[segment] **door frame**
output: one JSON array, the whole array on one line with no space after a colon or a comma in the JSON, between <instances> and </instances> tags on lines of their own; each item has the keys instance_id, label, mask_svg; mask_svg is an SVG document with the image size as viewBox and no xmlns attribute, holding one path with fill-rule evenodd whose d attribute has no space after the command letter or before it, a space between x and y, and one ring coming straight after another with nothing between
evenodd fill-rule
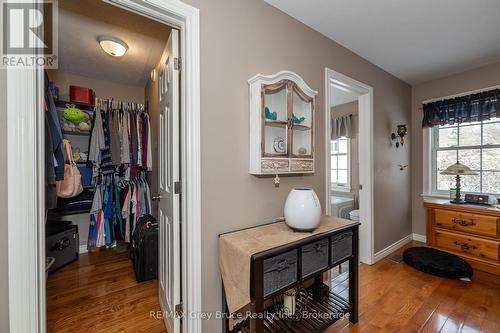
<instances>
[{"instance_id":1,"label":"door frame","mask_svg":"<svg viewBox=\"0 0 500 333\"><path fill-rule=\"evenodd\" d=\"M374 263L374 216L373 212L374 202L374 171L373 148L373 89L372 87L326 67L325 69L325 167L326 189L326 205L325 210L327 215L331 215L331 208L330 199L331 193L330 170L330 154L331 148L329 143L331 134L330 103L331 98L330 93L330 84L332 79L342 82L354 88L359 94L358 98L359 126L358 152L359 156L359 175L360 183L363 187L359 192L359 201L364 203L360 207L360 219L362 222L359 229L360 241L366 242L366 246L360 247L360 261L370 265Z\"/></svg>"},{"instance_id":2,"label":"door frame","mask_svg":"<svg viewBox=\"0 0 500 333\"><path fill-rule=\"evenodd\" d=\"M9 327L11 333L35 332L46 333L45 256L45 231L44 154L43 69L30 70L9 68L7 72L7 104L8 138L7 147L8 157L8 261L9 297ZM181 138L181 170L183 177L183 193L181 201L182 227L182 296L184 313L201 313L201 163L200 150L200 25L199 10L178 0L102 0L109 3L180 29L181 55L183 59L181 63ZM183 332L201 333L201 319L197 316L184 316ZM29 1L36 4L39 0Z\"/></svg>"}]
</instances>

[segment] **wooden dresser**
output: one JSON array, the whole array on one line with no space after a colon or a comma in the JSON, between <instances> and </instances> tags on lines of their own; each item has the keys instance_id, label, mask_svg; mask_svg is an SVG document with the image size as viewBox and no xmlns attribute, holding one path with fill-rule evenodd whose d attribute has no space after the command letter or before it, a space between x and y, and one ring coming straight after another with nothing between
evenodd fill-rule
<instances>
[{"instance_id":1,"label":"wooden dresser","mask_svg":"<svg viewBox=\"0 0 500 333\"><path fill-rule=\"evenodd\" d=\"M495 274L500 275L500 209L489 206L467 205L461 205L453 204L446 200L438 199L433 199L424 201L424 205L427 211L427 244L442 250L453 253L458 255L470 263L473 268Z\"/></svg>"}]
</instances>

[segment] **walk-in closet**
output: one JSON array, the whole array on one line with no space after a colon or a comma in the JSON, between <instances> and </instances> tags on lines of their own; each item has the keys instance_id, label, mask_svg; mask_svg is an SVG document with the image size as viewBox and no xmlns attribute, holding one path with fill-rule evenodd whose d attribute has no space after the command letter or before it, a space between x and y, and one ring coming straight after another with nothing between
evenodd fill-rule
<instances>
[{"instance_id":1,"label":"walk-in closet","mask_svg":"<svg viewBox=\"0 0 500 333\"><path fill-rule=\"evenodd\" d=\"M163 216L160 199L165 198L173 178L171 165L179 162L172 136L178 133L179 115L174 113L179 89L178 68L178 31L164 24L100 0L59 0L58 69L45 70L45 131L46 275L46 302L47 332L166 332L168 323L164 318L151 317L150 313L164 310L173 298L169 276L175 269L172 265L175 248L171 225L161 225Z\"/></svg>"}]
</instances>

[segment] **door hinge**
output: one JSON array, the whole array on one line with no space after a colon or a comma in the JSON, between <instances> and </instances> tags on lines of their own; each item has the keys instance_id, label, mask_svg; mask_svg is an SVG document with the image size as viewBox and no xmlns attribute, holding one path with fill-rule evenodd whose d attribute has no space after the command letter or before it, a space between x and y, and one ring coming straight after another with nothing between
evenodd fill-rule
<instances>
[{"instance_id":1,"label":"door hinge","mask_svg":"<svg viewBox=\"0 0 500 333\"><path fill-rule=\"evenodd\" d=\"M175 313L177 317L182 318L183 316L183 308L182 303L175 305Z\"/></svg>"},{"instance_id":2,"label":"door hinge","mask_svg":"<svg viewBox=\"0 0 500 333\"><path fill-rule=\"evenodd\" d=\"M174 69L180 71L182 66L182 60L179 56L178 58L174 58Z\"/></svg>"},{"instance_id":3,"label":"door hinge","mask_svg":"<svg viewBox=\"0 0 500 333\"><path fill-rule=\"evenodd\" d=\"M181 181L178 181L174 182L174 193L177 194L181 194L182 192L182 183Z\"/></svg>"}]
</instances>

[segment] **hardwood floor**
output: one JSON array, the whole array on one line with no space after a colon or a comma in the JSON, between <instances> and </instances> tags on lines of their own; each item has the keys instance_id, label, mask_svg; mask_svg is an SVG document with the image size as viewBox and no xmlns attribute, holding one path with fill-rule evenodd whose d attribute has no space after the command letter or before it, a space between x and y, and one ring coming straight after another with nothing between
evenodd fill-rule
<instances>
[{"instance_id":1,"label":"hardwood floor","mask_svg":"<svg viewBox=\"0 0 500 333\"><path fill-rule=\"evenodd\" d=\"M360 314L358 324L353 325L346 321L339 321L323 333L344 332L444 332L477 332L492 333L500 332L500 277L476 271L472 282L443 279L419 272L403 263L397 264L385 259L372 266L362 265L360 269ZM133 269L125 248L117 248L81 255L79 260L49 276L47 287L47 316L49 333L62 332L166 332L162 320L150 318L150 311L159 311L157 280L136 284ZM334 289L346 298L348 282L345 275L340 275Z\"/></svg>"},{"instance_id":2,"label":"hardwood floor","mask_svg":"<svg viewBox=\"0 0 500 333\"><path fill-rule=\"evenodd\" d=\"M91 332L95 333L106 332L166 332L162 320L150 318L150 311L160 311L158 296L158 280L137 283L127 249L122 247L107 249L92 253L80 255L79 260L63 268L49 276L47 286L47 327L48 333L70 332Z\"/></svg>"},{"instance_id":3,"label":"hardwood floor","mask_svg":"<svg viewBox=\"0 0 500 333\"><path fill-rule=\"evenodd\" d=\"M473 282L467 282L439 278L418 271L402 263L398 264L384 259L373 266L360 265L360 296L359 319L358 324L352 325L347 320L339 321L323 333L344 332L445 332L476 332L493 333L500 332L500 277L478 271L474 272ZM341 292L346 283L339 283L337 287ZM410 245L423 245L416 242Z\"/></svg>"}]
</instances>

